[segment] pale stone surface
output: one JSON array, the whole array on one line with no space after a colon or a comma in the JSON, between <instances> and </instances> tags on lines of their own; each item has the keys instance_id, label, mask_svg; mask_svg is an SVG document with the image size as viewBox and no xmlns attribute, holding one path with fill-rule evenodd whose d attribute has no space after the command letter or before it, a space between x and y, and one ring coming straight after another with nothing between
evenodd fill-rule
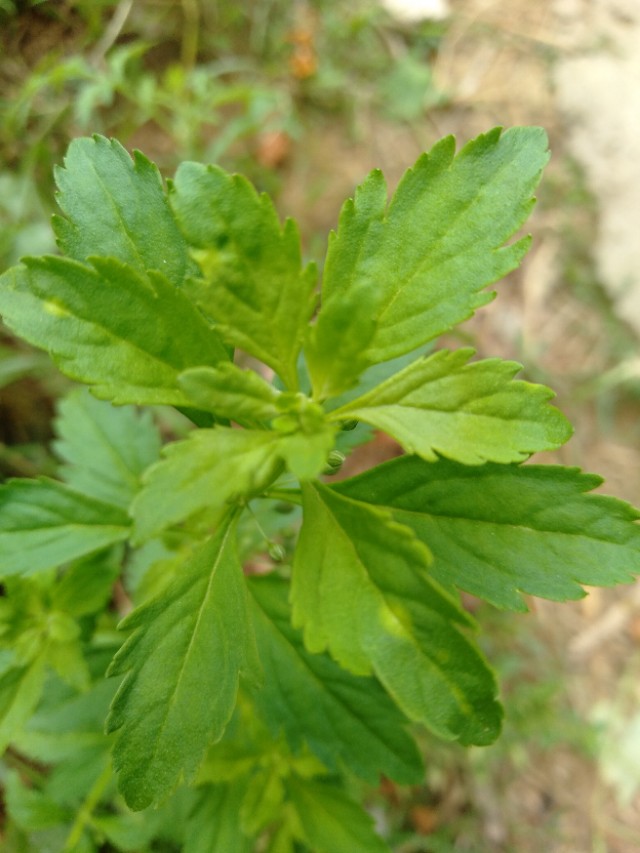
<instances>
[{"instance_id":1,"label":"pale stone surface","mask_svg":"<svg viewBox=\"0 0 640 853\"><path fill-rule=\"evenodd\" d=\"M556 11L565 31L575 33L571 49L556 66L555 79L558 107L564 117L571 151L584 168L589 187L598 205L599 225L597 243L594 249L599 276L611 294L620 316L640 334L640 0L557 0Z\"/></svg>"},{"instance_id":2,"label":"pale stone surface","mask_svg":"<svg viewBox=\"0 0 640 853\"><path fill-rule=\"evenodd\" d=\"M416 23L425 20L441 20L447 17L450 13L449 5L447 0L381 0L381 5L398 20L407 23Z\"/></svg>"}]
</instances>

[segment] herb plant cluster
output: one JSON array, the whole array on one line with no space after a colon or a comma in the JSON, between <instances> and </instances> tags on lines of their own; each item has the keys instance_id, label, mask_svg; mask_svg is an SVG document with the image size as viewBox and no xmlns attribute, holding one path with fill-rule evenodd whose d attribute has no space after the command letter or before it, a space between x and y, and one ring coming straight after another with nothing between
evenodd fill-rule
<instances>
[{"instance_id":1,"label":"herb plant cluster","mask_svg":"<svg viewBox=\"0 0 640 853\"><path fill-rule=\"evenodd\" d=\"M409 725L421 724L443 739L484 746L498 737L502 713L494 676L475 639L476 621L459 603L461 589L506 610L526 611L525 594L561 600L583 596L582 585L628 583L640 567L639 513L620 500L588 494L601 480L571 468L523 464L533 453L560 447L572 432L547 388L515 379L521 366L497 359L474 360L472 349L436 349L433 342L493 297L485 288L518 266L530 243L527 237L508 243L526 220L548 154L545 133L537 128L494 129L456 152L453 138L444 138L406 173L390 201L383 175L375 170L345 204L328 247L319 295L317 267L303 262L296 225L279 221L271 201L242 178L215 167L185 162L166 186L150 160L102 137L76 139L56 177L62 214L53 220L61 255L26 259L0 277L0 312L12 332L48 353L63 373L91 389L74 389L60 404L56 423L58 478L13 479L0 488L0 743L15 759L3 787L16 838L60 833L59 849L94 851L106 840L120 850L147 850L155 838L191 853L267 850L271 853L374 853L389 849L358 800L356 779L375 785L381 774L403 785L420 781L424 768ZM406 454L347 480L332 480L345 454L374 429L395 438ZM162 448L154 410L174 406L194 427ZM269 551L272 569L265 575L242 570L257 551ZM116 630L114 589L132 608Z\"/></svg>"}]
</instances>

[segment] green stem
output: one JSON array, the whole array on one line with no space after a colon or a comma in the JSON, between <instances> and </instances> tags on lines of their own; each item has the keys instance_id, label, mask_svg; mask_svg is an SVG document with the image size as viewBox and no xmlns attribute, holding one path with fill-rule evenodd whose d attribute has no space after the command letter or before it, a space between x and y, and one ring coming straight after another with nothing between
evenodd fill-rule
<instances>
[{"instance_id":1,"label":"green stem","mask_svg":"<svg viewBox=\"0 0 640 853\"><path fill-rule=\"evenodd\" d=\"M111 764L108 760L102 772L96 780L93 786L79 809L64 846L63 853L70 853L77 849L84 830L87 825L91 823L92 814L99 802L111 778Z\"/></svg>"},{"instance_id":2,"label":"green stem","mask_svg":"<svg viewBox=\"0 0 640 853\"><path fill-rule=\"evenodd\" d=\"M262 493L262 497L264 497L276 500L280 500L299 505L302 505L302 496L299 489L269 489Z\"/></svg>"},{"instance_id":3,"label":"green stem","mask_svg":"<svg viewBox=\"0 0 640 853\"><path fill-rule=\"evenodd\" d=\"M195 66L197 59L199 40L200 11L197 0L182 0L182 6L184 21L181 49L181 64L188 72L192 71Z\"/></svg>"}]
</instances>

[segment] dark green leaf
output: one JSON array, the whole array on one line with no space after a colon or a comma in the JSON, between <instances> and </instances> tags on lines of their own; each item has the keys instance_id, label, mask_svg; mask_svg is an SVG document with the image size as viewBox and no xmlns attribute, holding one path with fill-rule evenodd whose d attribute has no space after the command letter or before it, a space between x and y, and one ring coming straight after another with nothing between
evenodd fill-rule
<instances>
[{"instance_id":1,"label":"dark green leaf","mask_svg":"<svg viewBox=\"0 0 640 853\"><path fill-rule=\"evenodd\" d=\"M117 141L96 135L91 138L78 138L71 142L64 160L64 168L56 169L55 176L59 190L57 200L66 218L56 217L54 223L59 245L62 251L70 257L80 261L96 256L116 258L139 272L157 270L175 285L181 283L187 273L195 268L188 254L188 247L177 226L169 206L157 167L139 152L135 152L133 159Z\"/></svg>"},{"instance_id":2,"label":"dark green leaf","mask_svg":"<svg viewBox=\"0 0 640 853\"><path fill-rule=\"evenodd\" d=\"M386 853L390 853L389 848L374 831L372 818L355 802L341 790L328 784L304 779L298 777L289 784L290 797L295 809L305 842L314 853Z\"/></svg>"},{"instance_id":3,"label":"dark green leaf","mask_svg":"<svg viewBox=\"0 0 640 853\"><path fill-rule=\"evenodd\" d=\"M464 743L485 744L495 739L499 730L501 715L494 678L477 649L460 629L473 623L429 574L429 553L409 528L392 520L388 512L343 496L323 485L303 485L304 519L294 561L292 595L294 624L303 627L306 647L314 653L327 649L340 664L359 676L373 672L408 717L425 724L444 739L459 739Z\"/></svg>"},{"instance_id":4,"label":"dark green leaf","mask_svg":"<svg viewBox=\"0 0 640 853\"><path fill-rule=\"evenodd\" d=\"M96 613L107 606L113 591L113 586L121 570L123 554L121 548L112 548L73 562L57 581L51 593L52 606L56 609L77 618L89 614Z\"/></svg>"},{"instance_id":5,"label":"dark green leaf","mask_svg":"<svg viewBox=\"0 0 640 853\"><path fill-rule=\"evenodd\" d=\"M119 775L119 786L131 808L138 810L164 799L183 777L188 781L193 778L210 745L222 736L235 707L240 676L255 678L256 656L250 622L246 586L236 552L234 522L228 515L215 536L193 555L169 587L157 597L133 611L122 623L122 628L134 630L115 657L109 675L126 674L112 705L107 724L108 732L120 731L113 752L115 768Z\"/></svg>"},{"instance_id":6,"label":"dark green leaf","mask_svg":"<svg viewBox=\"0 0 640 853\"><path fill-rule=\"evenodd\" d=\"M258 358L277 372L290 390L297 390L297 359L308 323L315 305L314 291L316 272L313 265L303 269L298 231L292 219L281 226L271 200L265 195L259 195L247 180L237 175L229 175L220 168L184 162L177 171L170 199L176 217L188 242L199 249L195 254L205 277L190 284L194 297L206 315L212 318L226 341Z\"/></svg>"},{"instance_id":7,"label":"dark green leaf","mask_svg":"<svg viewBox=\"0 0 640 853\"><path fill-rule=\"evenodd\" d=\"M176 289L159 273L153 272L146 276L112 259L94 258L91 267L57 256L25 260L24 264L8 270L0 279L0 310L7 325L16 333L35 346L48 350L59 368L69 377L93 386L96 396L118 403L189 405L189 400L178 387L177 375L189 367L212 364L229 359L226 351L215 334L182 291Z\"/></svg>"},{"instance_id":8,"label":"dark green leaf","mask_svg":"<svg viewBox=\"0 0 640 853\"><path fill-rule=\"evenodd\" d=\"M503 608L526 610L520 594L529 594L556 600L576 599L585 594L580 584L608 586L631 581L640 570L640 514L628 504L614 498L585 494L602 483L601 478L558 466L504 466L489 463L476 469L445 460L429 464L415 457L404 457L387 463L353 479L335 485L335 490L345 496L390 509L397 520L413 529L435 556L430 572L445 585L455 585Z\"/></svg>"},{"instance_id":9,"label":"dark green leaf","mask_svg":"<svg viewBox=\"0 0 640 853\"><path fill-rule=\"evenodd\" d=\"M331 769L345 768L375 785L381 773L402 783L417 783L423 773L422 762L412 739L405 731L406 721L375 680L351 675L326 655L309 654L304 647L300 633L291 627L286 599L288 584L273 578L254 579L249 585L255 601L254 620L260 657L265 675L264 682L253 698L275 735L283 729L293 749L298 749L305 743Z\"/></svg>"}]
</instances>

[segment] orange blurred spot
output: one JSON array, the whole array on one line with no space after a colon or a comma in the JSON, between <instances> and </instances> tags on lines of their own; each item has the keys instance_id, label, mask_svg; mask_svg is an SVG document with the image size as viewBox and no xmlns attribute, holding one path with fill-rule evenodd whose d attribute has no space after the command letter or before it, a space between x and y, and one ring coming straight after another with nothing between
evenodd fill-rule
<instances>
[{"instance_id":1,"label":"orange blurred spot","mask_svg":"<svg viewBox=\"0 0 640 853\"><path fill-rule=\"evenodd\" d=\"M409 815L411 823L416 832L422 835L427 835L432 833L438 827L438 816L436 811L431 807L424 805L415 805L410 811Z\"/></svg>"},{"instance_id":2,"label":"orange blurred spot","mask_svg":"<svg viewBox=\"0 0 640 853\"><path fill-rule=\"evenodd\" d=\"M316 73L318 67L313 34L309 29L299 28L290 32L287 40L293 45L293 50L289 62L290 69L293 76L297 79L306 79L312 76Z\"/></svg>"},{"instance_id":3,"label":"orange blurred spot","mask_svg":"<svg viewBox=\"0 0 640 853\"><path fill-rule=\"evenodd\" d=\"M283 131L279 130L262 133L258 141L258 146L256 154L257 159L260 165L266 168L276 168L284 164L288 158L291 152L291 138Z\"/></svg>"}]
</instances>

